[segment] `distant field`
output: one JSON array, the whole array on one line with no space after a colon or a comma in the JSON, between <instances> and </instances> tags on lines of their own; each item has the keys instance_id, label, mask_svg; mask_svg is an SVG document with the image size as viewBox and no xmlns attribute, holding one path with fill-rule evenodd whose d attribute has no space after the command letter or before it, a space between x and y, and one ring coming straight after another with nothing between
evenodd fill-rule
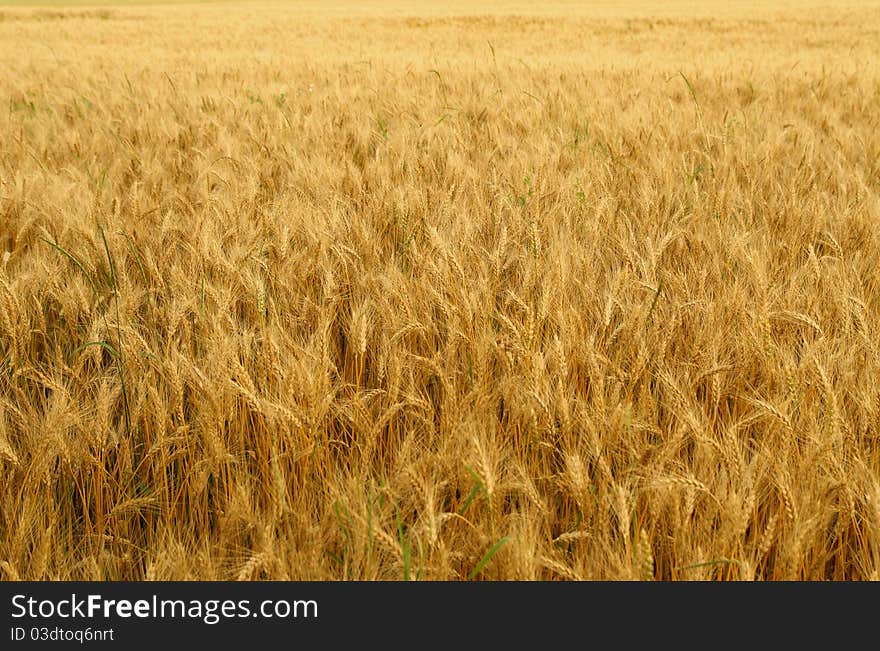
<instances>
[{"instance_id":1,"label":"distant field","mask_svg":"<svg viewBox=\"0 0 880 651\"><path fill-rule=\"evenodd\" d=\"M405 3L381 0L370 3L3 3L0 22L0 579L595 579L880 580L880 2Z\"/></svg>"},{"instance_id":2,"label":"distant field","mask_svg":"<svg viewBox=\"0 0 880 651\"><path fill-rule=\"evenodd\" d=\"M100 7L120 7L147 6L154 5L158 6L175 4L180 5L210 3L220 4L226 0L3 0L0 4L0 8L22 8L47 10L58 9ZM238 0L239 6L247 1Z\"/></svg>"}]
</instances>

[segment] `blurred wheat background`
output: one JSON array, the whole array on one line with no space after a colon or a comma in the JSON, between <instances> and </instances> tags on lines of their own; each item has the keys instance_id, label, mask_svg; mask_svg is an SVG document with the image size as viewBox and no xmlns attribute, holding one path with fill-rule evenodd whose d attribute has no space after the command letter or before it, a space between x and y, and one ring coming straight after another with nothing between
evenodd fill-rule
<instances>
[{"instance_id":1,"label":"blurred wheat background","mask_svg":"<svg viewBox=\"0 0 880 651\"><path fill-rule=\"evenodd\" d=\"M411 3L383 0L372 3L319 2L0 7L0 571L3 579L688 579L880 579L880 3L868 2Z\"/></svg>"}]
</instances>

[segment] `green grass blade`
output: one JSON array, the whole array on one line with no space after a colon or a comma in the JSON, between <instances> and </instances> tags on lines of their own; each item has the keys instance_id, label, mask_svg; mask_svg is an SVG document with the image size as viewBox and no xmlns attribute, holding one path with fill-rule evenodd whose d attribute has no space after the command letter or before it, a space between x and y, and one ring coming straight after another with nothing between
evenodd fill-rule
<instances>
[{"instance_id":1,"label":"green grass blade","mask_svg":"<svg viewBox=\"0 0 880 651\"><path fill-rule=\"evenodd\" d=\"M118 356L116 349L109 343L105 341L91 341L93 342L88 342L78 347L72 352L71 356L74 356L86 349L91 347L98 346L108 351L115 360Z\"/></svg>"},{"instance_id":2,"label":"green grass blade","mask_svg":"<svg viewBox=\"0 0 880 651\"><path fill-rule=\"evenodd\" d=\"M83 273L96 296L98 295L97 287L94 281L82 262L74 255L59 245L47 239L40 236L41 240L48 244L67 258Z\"/></svg>"},{"instance_id":3,"label":"green grass blade","mask_svg":"<svg viewBox=\"0 0 880 651\"><path fill-rule=\"evenodd\" d=\"M99 231L108 260L110 272L110 278L111 286L115 293L117 286L117 278L115 264L108 245L104 230L99 221L97 227Z\"/></svg>"},{"instance_id":4,"label":"green grass blade","mask_svg":"<svg viewBox=\"0 0 880 651\"><path fill-rule=\"evenodd\" d=\"M396 519L399 541L401 548L404 566L403 577L405 581L411 581L411 547L409 541L407 541L404 535L402 520L401 520L399 508L395 507L396 513Z\"/></svg>"},{"instance_id":5,"label":"green grass blade","mask_svg":"<svg viewBox=\"0 0 880 651\"><path fill-rule=\"evenodd\" d=\"M147 276L140 257L130 237L123 230L118 232L125 238L130 250L134 257L145 286L148 284Z\"/></svg>"},{"instance_id":6,"label":"green grass blade","mask_svg":"<svg viewBox=\"0 0 880 651\"><path fill-rule=\"evenodd\" d=\"M740 561L734 559L722 558L681 566L674 567L675 570L684 570L693 569L710 566L724 565L727 564L740 565Z\"/></svg>"},{"instance_id":7,"label":"green grass blade","mask_svg":"<svg viewBox=\"0 0 880 651\"><path fill-rule=\"evenodd\" d=\"M490 548L468 576L468 579L472 579L476 577L492 559L493 557L501 548L505 544L509 541L509 537L503 537Z\"/></svg>"},{"instance_id":8,"label":"green grass blade","mask_svg":"<svg viewBox=\"0 0 880 651\"><path fill-rule=\"evenodd\" d=\"M462 515L471 504L483 488L481 481L480 483L475 484L465 501L459 509L457 514Z\"/></svg>"}]
</instances>

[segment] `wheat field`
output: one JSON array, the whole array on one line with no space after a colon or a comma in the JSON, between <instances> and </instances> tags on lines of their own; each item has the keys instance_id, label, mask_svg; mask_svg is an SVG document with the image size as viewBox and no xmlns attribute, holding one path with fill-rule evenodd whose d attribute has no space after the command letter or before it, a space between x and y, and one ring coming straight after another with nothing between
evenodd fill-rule
<instances>
[{"instance_id":1,"label":"wheat field","mask_svg":"<svg viewBox=\"0 0 880 651\"><path fill-rule=\"evenodd\" d=\"M263 580L845 580L880 579L880 3L876 2L427 2L139 3L0 7L0 570L3 580Z\"/></svg>"}]
</instances>

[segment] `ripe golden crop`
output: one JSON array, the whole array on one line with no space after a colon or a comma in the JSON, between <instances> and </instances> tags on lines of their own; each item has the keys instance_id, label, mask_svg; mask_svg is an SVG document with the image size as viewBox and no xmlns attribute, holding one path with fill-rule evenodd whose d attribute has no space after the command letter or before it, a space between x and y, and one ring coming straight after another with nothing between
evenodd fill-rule
<instances>
[{"instance_id":1,"label":"ripe golden crop","mask_svg":"<svg viewBox=\"0 0 880 651\"><path fill-rule=\"evenodd\" d=\"M0 7L0 571L4 579L880 579L880 64L877 2L734 4L721 1L604 3L457 2L440 6L384 0L372 4L318 3Z\"/></svg>"}]
</instances>

